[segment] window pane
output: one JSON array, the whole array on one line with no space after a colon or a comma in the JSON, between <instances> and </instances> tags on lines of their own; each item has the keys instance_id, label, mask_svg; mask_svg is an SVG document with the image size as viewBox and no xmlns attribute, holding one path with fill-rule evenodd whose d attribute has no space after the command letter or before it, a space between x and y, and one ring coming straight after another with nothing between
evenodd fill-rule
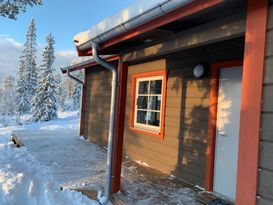
<instances>
[{"instance_id":1,"label":"window pane","mask_svg":"<svg viewBox=\"0 0 273 205\"><path fill-rule=\"evenodd\" d=\"M161 96L150 96L149 98L148 109L153 110L160 110L161 108Z\"/></svg>"},{"instance_id":2,"label":"window pane","mask_svg":"<svg viewBox=\"0 0 273 205\"><path fill-rule=\"evenodd\" d=\"M139 87L138 94L148 94L148 87L149 81L140 81L139 83Z\"/></svg>"},{"instance_id":3,"label":"window pane","mask_svg":"<svg viewBox=\"0 0 273 205\"><path fill-rule=\"evenodd\" d=\"M154 81L150 81L150 94L161 94L162 82L162 80L152 80Z\"/></svg>"},{"instance_id":4,"label":"window pane","mask_svg":"<svg viewBox=\"0 0 273 205\"><path fill-rule=\"evenodd\" d=\"M137 100L137 108L142 109L147 109L148 97L149 96L139 96Z\"/></svg>"},{"instance_id":5,"label":"window pane","mask_svg":"<svg viewBox=\"0 0 273 205\"><path fill-rule=\"evenodd\" d=\"M146 124L146 118L147 112L145 111L137 111L137 123Z\"/></svg>"},{"instance_id":6,"label":"window pane","mask_svg":"<svg viewBox=\"0 0 273 205\"><path fill-rule=\"evenodd\" d=\"M160 122L160 113L158 112L148 112L147 114L148 124L151 125L155 126L159 126Z\"/></svg>"}]
</instances>

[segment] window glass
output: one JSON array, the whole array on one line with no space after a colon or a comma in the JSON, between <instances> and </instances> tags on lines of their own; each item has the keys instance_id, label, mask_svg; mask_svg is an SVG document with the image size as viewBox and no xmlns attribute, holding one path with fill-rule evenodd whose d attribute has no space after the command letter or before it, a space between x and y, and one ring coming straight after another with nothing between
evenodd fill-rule
<instances>
[{"instance_id":1,"label":"window glass","mask_svg":"<svg viewBox=\"0 0 273 205\"><path fill-rule=\"evenodd\" d=\"M145 111L137 111L137 123L146 124L146 118L147 112Z\"/></svg>"},{"instance_id":2,"label":"window glass","mask_svg":"<svg viewBox=\"0 0 273 205\"><path fill-rule=\"evenodd\" d=\"M158 112L149 112L147 113L148 125L159 126L160 124L160 113Z\"/></svg>"},{"instance_id":3,"label":"window glass","mask_svg":"<svg viewBox=\"0 0 273 205\"><path fill-rule=\"evenodd\" d=\"M148 89L149 81L140 81L139 84L138 94L148 94Z\"/></svg>"},{"instance_id":4,"label":"window glass","mask_svg":"<svg viewBox=\"0 0 273 205\"><path fill-rule=\"evenodd\" d=\"M150 96L149 98L148 109L153 110L160 110L161 106L161 96Z\"/></svg>"},{"instance_id":5,"label":"window glass","mask_svg":"<svg viewBox=\"0 0 273 205\"><path fill-rule=\"evenodd\" d=\"M147 109L148 100L148 96L139 96L137 100L137 108L140 109Z\"/></svg>"},{"instance_id":6,"label":"window glass","mask_svg":"<svg viewBox=\"0 0 273 205\"><path fill-rule=\"evenodd\" d=\"M135 104L136 102L135 109L135 118L134 125L137 126L142 129L146 129L150 130L159 131L160 123L161 110L162 102L162 88L163 76L158 76L154 77L147 77L140 79L138 78L136 85L137 87L136 99Z\"/></svg>"},{"instance_id":7,"label":"window glass","mask_svg":"<svg viewBox=\"0 0 273 205\"><path fill-rule=\"evenodd\" d=\"M162 80L153 80L151 81L150 82L150 94L161 94Z\"/></svg>"}]
</instances>

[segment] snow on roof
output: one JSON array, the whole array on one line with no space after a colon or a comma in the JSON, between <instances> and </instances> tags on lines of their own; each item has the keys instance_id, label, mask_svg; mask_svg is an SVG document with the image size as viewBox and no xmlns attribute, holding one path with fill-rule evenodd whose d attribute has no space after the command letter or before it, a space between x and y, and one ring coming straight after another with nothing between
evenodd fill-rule
<instances>
[{"instance_id":1,"label":"snow on roof","mask_svg":"<svg viewBox=\"0 0 273 205\"><path fill-rule=\"evenodd\" d=\"M89 56L85 57L79 57L74 59L70 61L68 65L60 68L64 74L67 70L82 66L84 66L90 63L94 62L94 60L92 56Z\"/></svg>"},{"instance_id":2,"label":"snow on roof","mask_svg":"<svg viewBox=\"0 0 273 205\"><path fill-rule=\"evenodd\" d=\"M83 67L89 64L95 63L95 61L93 57L94 56L88 56L84 57L80 57L76 58L69 62L69 65L62 67L61 68L62 72L64 73L68 70L72 70L76 68ZM102 59L106 59L112 57L114 56L112 55L105 55L100 57L104 58Z\"/></svg>"},{"instance_id":3,"label":"snow on roof","mask_svg":"<svg viewBox=\"0 0 273 205\"><path fill-rule=\"evenodd\" d=\"M194 1L195 0L136 0L133 4L114 15L109 18L107 18L96 25L92 27L88 30L75 35L74 40L76 46L80 47L87 43L91 41L98 43L100 43L120 34L137 27L149 21L165 14L177 8Z\"/></svg>"}]
</instances>

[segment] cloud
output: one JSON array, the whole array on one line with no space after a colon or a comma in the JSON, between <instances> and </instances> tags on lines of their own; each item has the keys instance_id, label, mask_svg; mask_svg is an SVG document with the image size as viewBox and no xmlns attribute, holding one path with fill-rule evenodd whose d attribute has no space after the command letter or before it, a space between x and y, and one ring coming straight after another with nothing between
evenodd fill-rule
<instances>
[{"instance_id":1,"label":"cloud","mask_svg":"<svg viewBox=\"0 0 273 205\"><path fill-rule=\"evenodd\" d=\"M75 58L77 54L76 55L76 51L72 50L60 50L62 51L57 51L56 54L58 56L66 58L72 58L70 57Z\"/></svg>"},{"instance_id":2,"label":"cloud","mask_svg":"<svg viewBox=\"0 0 273 205\"><path fill-rule=\"evenodd\" d=\"M18 67L19 61L19 56L20 56L23 49L23 45L19 42L16 41L7 35L0 35L0 72L1 76L9 75L7 74L13 75L15 74ZM1 78L2 81L2 77Z\"/></svg>"},{"instance_id":3,"label":"cloud","mask_svg":"<svg viewBox=\"0 0 273 205\"><path fill-rule=\"evenodd\" d=\"M19 59L22 54L23 48L23 43L17 41L8 35L6 34L0 34L0 83L7 75L11 75L15 76L19 66ZM54 66L57 72L58 72L60 67L63 66L68 65L71 60L76 58L77 55L75 50L60 50L59 51L55 51L55 57L56 57ZM38 65L42 63L42 48L38 48L37 59L37 63Z\"/></svg>"},{"instance_id":4,"label":"cloud","mask_svg":"<svg viewBox=\"0 0 273 205\"><path fill-rule=\"evenodd\" d=\"M60 67L63 67L69 65L71 60L75 59L77 56L77 55L76 51L72 50L59 50L61 51L56 51L55 54L56 59L55 62L55 66L56 70L59 70Z\"/></svg>"}]
</instances>

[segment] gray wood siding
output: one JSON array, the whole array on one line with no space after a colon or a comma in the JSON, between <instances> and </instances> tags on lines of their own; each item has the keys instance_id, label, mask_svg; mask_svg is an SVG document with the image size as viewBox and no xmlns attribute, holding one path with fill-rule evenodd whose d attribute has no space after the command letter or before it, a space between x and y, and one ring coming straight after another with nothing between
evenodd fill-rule
<instances>
[{"instance_id":1,"label":"gray wood siding","mask_svg":"<svg viewBox=\"0 0 273 205\"><path fill-rule=\"evenodd\" d=\"M240 59L243 57L243 39L234 39L234 40L197 48L170 55L164 56L164 58L146 63L140 63L129 66L127 86L126 114L125 135L125 153L133 160L146 163L153 168L169 174L173 174L179 178L187 182L195 185L204 186L205 179L207 138L208 126L210 79L209 66L206 75L201 79L193 78L192 69L197 63L204 62L213 62ZM167 68L168 73L167 82L164 135L164 139L160 139L147 135L135 132L130 129L130 114L132 86L131 75L136 73L153 71Z\"/></svg>"},{"instance_id":2,"label":"gray wood siding","mask_svg":"<svg viewBox=\"0 0 273 205\"><path fill-rule=\"evenodd\" d=\"M262 108L261 136L260 141L260 155L259 166L258 191L258 195L262 198L258 198L257 203L259 205L273 205L273 128L272 130L273 122L273 5L271 5L269 11L267 38L265 65L264 76L263 101Z\"/></svg>"},{"instance_id":3,"label":"gray wood siding","mask_svg":"<svg viewBox=\"0 0 273 205\"><path fill-rule=\"evenodd\" d=\"M87 70L86 96L86 100L84 118L84 134L88 139L89 141L97 144L103 147L107 146L108 133L109 123L110 103L111 87L111 73L107 70L99 66L95 67Z\"/></svg>"}]
</instances>

